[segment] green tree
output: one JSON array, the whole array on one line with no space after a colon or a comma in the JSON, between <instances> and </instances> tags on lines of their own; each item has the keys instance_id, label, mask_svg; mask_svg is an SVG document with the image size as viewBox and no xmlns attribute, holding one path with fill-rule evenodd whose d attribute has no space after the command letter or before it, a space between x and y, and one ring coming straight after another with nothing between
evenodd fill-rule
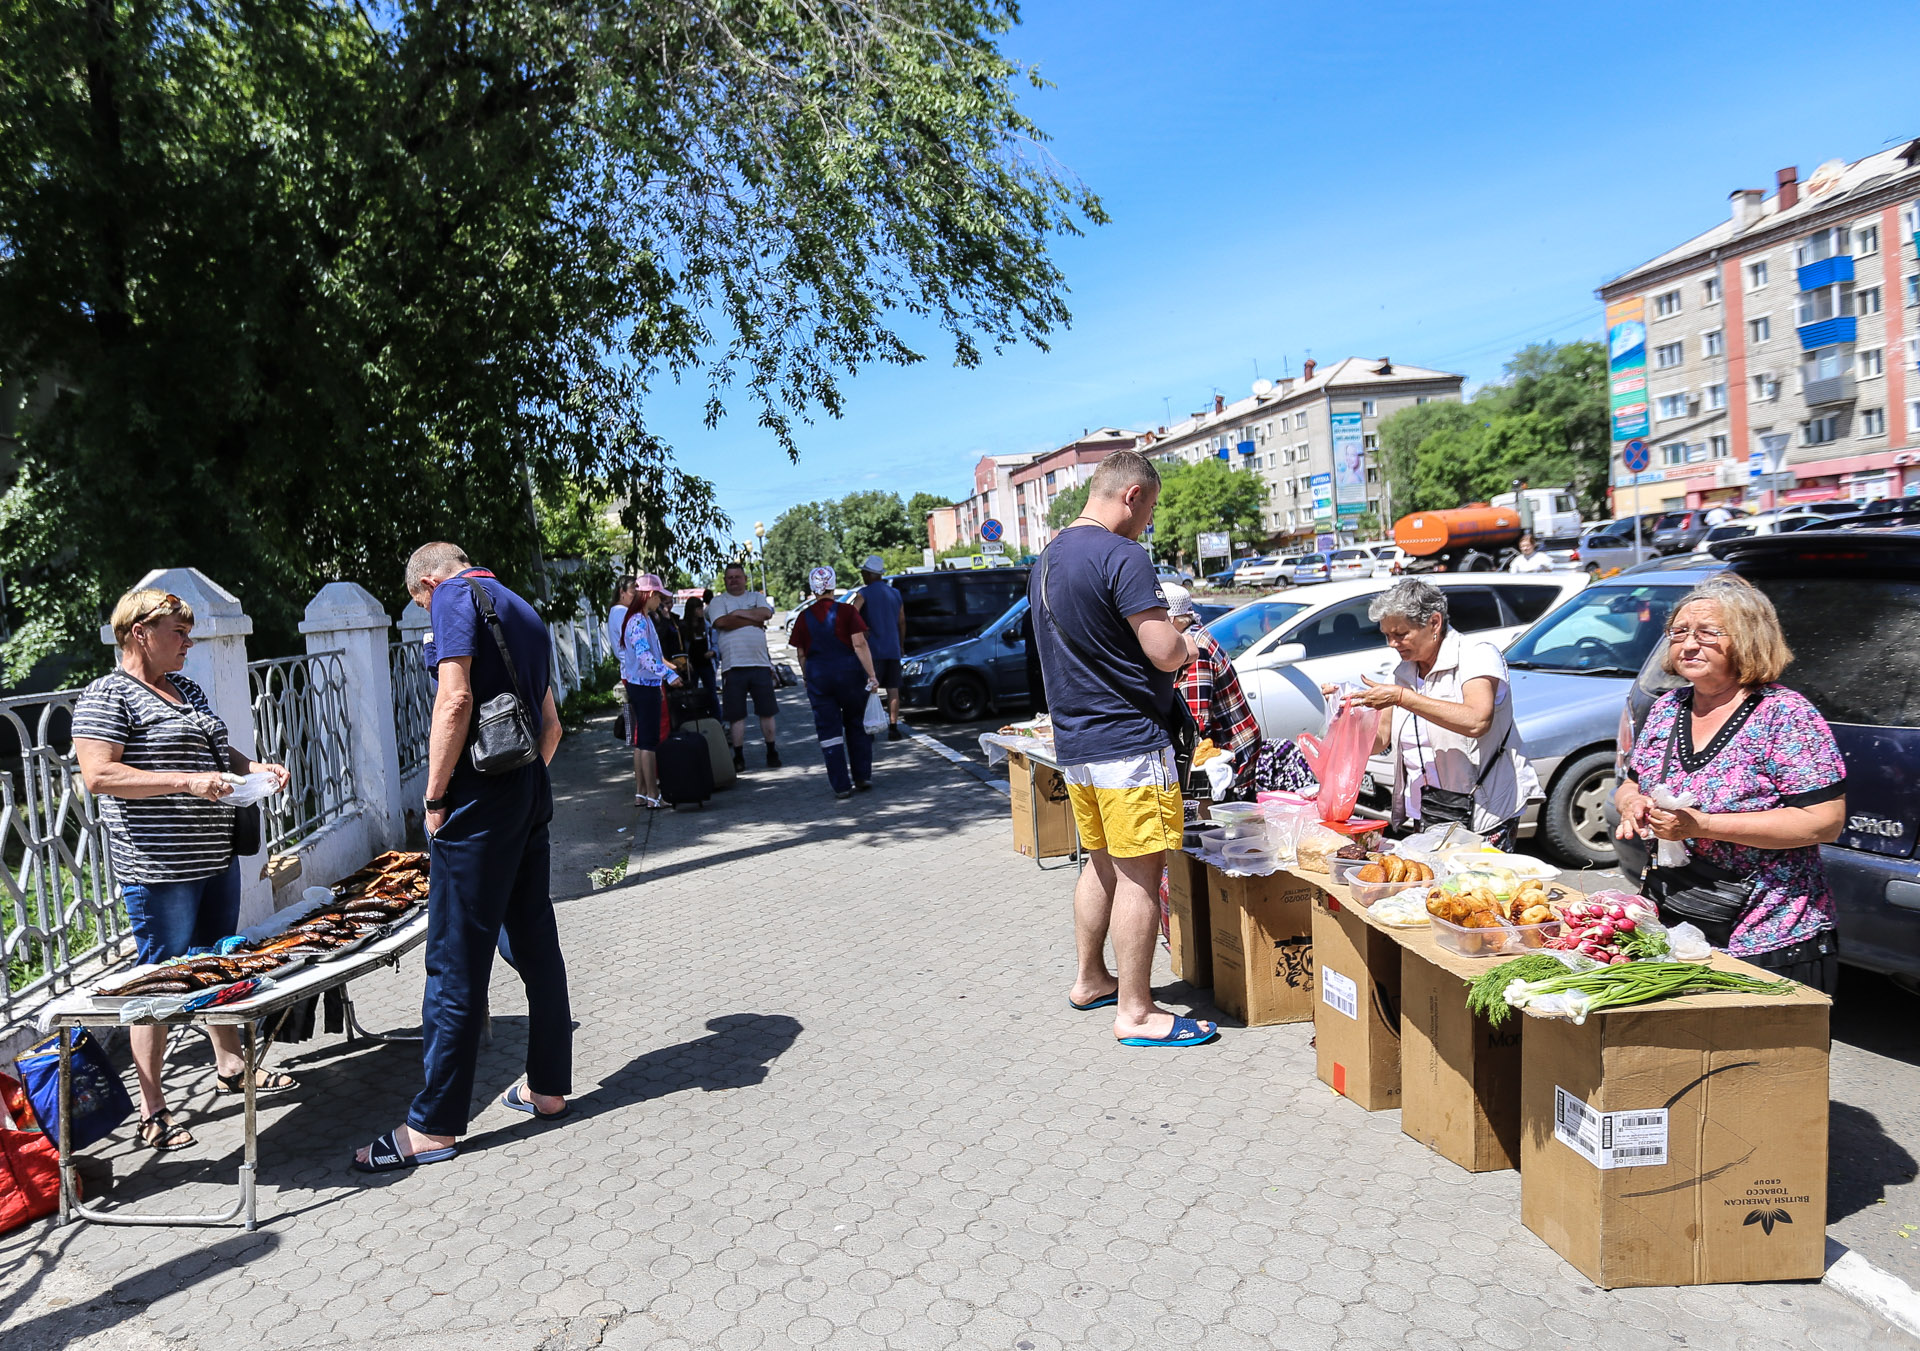
<instances>
[{"instance_id":1,"label":"green tree","mask_svg":"<svg viewBox=\"0 0 1920 1351\"><path fill-rule=\"evenodd\" d=\"M1259 510L1265 495L1265 481L1254 473L1231 470L1224 461L1210 457L1191 464L1162 467L1162 488L1154 517L1154 550L1164 561L1197 560L1196 535L1202 531L1229 531L1234 544L1253 544L1265 539Z\"/></svg>"},{"instance_id":2,"label":"green tree","mask_svg":"<svg viewBox=\"0 0 1920 1351\"><path fill-rule=\"evenodd\" d=\"M856 565L870 554L898 551L911 546L917 538L924 540L924 528L916 532L898 495L890 492L866 491L849 494L828 506L826 523L829 531L838 538L841 556Z\"/></svg>"},{"instance_id":3,"label":"green tree","mask_svg":"<svg viewBox=\"0 0 1920 1351\"><path fill-rule=\"evenodd\" d=\"M847 565L838 540L828 525L830 504L803 503L785 510L769 529L763 546L767 591L785 605L795 605L808 594L808 576L815 566L832 566L845 582Z\"/></svg>"},{"instance_id":4,"label":"green tree","mask_svg":"<svg viewBox=\"0 0 1920 1351\"><path fill-rule=\"evenodd\" d=\"M1484 429L1480 418L1466 405L1449 402L1435 402L1403 408L1379 423L1382 472L1392 486L1393 509L1400 514L1457 507L1468 499L1472 477L1469 463L1477 457Z\"/></svg>"},{"instance_id":5,"label":"green tree","mask_svg":"<svg viewBox=\"0 0 1920 1351\"><path fill-rule=\"evenodd\" d=\"M197 564L243 595L265 652L293 648L303 602L324 579L357 579L398 605L398 565L415 542L448 535L534 596L544 502L614 503L636 556L698 569L716 562L726 523L705 481L678 468L643 413L661 379L700 379L711 423L741 400L791 455L800 420L841 411L840 380L871 364L921 361L896 321L902 311L942 333L961 366L1018 341L1041 344L1068 319L1050 238L1104 217L1097 200L1031 149L1044 136L1015 106L1014 88L1036 79L998 49L1016 14L1008 0L852 0L828 6L737 5L718 0L595 0L560 6L501 0L360 7L313 0L0 1L0 383L52 390L20 419L15 472L0 499L0 567L19 622L3 650L12 671L55 649L87 650L102 606L150 565Z\"/></svg>"},{"instance_id":6,"label":"green tree","mask_svg":"<svg viewBox=\"0 0 1920 1351\"><path fill-rule=\"evenodd\" d=\"M924 530L925 517L936 509L953 506L952 498L930 492L920 491L913 494L907 505L907 514L916 529Z\"/></svg>"},{"instance_id":7,"label":"green tree","mask_svg":"<svg viewBox=\"0 0 1920 1351\"><path fill-rule=\"evenodd\" d=\"M1066 488L1057 495L1049 507L1046 522L1051 531L1063 529L1084 512L1089 495L1089 484L1081 483Z\"/></svg>"}]
</instances>

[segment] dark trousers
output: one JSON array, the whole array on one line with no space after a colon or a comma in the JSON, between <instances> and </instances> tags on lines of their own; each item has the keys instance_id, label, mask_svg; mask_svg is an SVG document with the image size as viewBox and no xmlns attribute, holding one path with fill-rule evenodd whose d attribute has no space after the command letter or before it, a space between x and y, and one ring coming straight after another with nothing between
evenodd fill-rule
<instances>
[{"instance_id":1,"label":"dark trousers","mask_svg":"<svg viewBox=\"0 0 1920 1351\"><path fill-rule=\"evenodd\" d=\"M872 777L873 737L863 729L867 698L865 673L857 667L816 673L816 659L808 659L806 689L813 710L817 735L832 786L836 792L850 791L854 783L867 783Z\"/></svg>"},{"instance_id":2,"label":"dark trousers","mask_svg":"<svg viewBox=\"0 0 1920 1351\"><path fill-rule=\"evenodd\" d=\"M431 874L423 1004L424 1086L413 1102L406 1121L417 1131L438 1135L464 1134L470 1121L479 1042L487 1014L488 985L495 948L520 975L528 1001L527 1086L535 1094L571 1095L571 1017L565 970L550 893L551 786L546 766L537 763L500 778L454 785L452 814L430 841Z\"/></svg>"}]
</instances>

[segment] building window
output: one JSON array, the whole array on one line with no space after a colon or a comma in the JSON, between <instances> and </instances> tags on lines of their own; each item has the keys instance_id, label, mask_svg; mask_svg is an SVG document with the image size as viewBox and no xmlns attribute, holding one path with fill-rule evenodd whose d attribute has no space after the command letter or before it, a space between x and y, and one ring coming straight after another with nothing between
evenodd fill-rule
<instances>
[{"instance_id":1,"label":"building window","mask_svg":"<svg viewBox=\"0 0 1920 1351\"><path fill-rule=\"evenodd\" d=\"M1809 324L1851 313L1851 293L1839 285L1832 285L1801 293L1798 308L1798 322L1803 325Z\"/></svg>"},{"instance_id":2,"label":"building window","mask_svg":"<svg viewBox=\"0 0 1920 1351\"><path fill-rule=\"evenodd\" d=\"M1882 310L1882 292L1879 286L1858 288L1853 294L1853 313L1860 315L1879 314Z\"/></svg>"},{"instance_id":3,"label":"building window","mask_svg":"<svg viewBox=\"0 0 1920 1351\"><path fill-rule=\"evenodd\" d=\"M1722 356L1724 352L1724 335L1723 330L1717 329L1701 334L1703 356L1709 358Z\"/></svg>"},{"instance_id":4,"label":"building window","mask_svg":"<svg viewBox=\"0 0 1920 1351\"><path fill-rule=\"evenodd\" d=\"M1656 317L1667 317L1680 313L1682 306L1681 291L1676 289L1654 296L1654 312Z\"/></svg>"},{"instance_id":5,"label":"building window","mask_svg":"<svg viewBox=\"0 0 1920 1351\"><path fill-rule=\"evenodd\" d=\"M1809 420L1802 425L1802 444L1809 446L1829 444L1838 439L1840 417L1837 413Z\"/></svg>"},{"instance_id":6,"label":"building window","mask_svg":"<svg viewBox=\"0 0 1920 1351\"><path fill-rule=\"evenodd\" d=\"M1711 306L1719 303L1721 298L1721 285L1720 278L1716 275L1711 275L1702 280L1703 304Z\"/></svg>"},{"instance_id":7,"label":"building window","mask_svg":"<svg viewBox=\"0 0 1920 1351\"><path fill-rule=\"evenodd\" d=\"M1756 401L1769 401L1777 399L1779 394L1779 381L1777 377L1765 374L1751 376L1752 398Z\"/></svg>"},{"instance_id":8,"label":"building window","mask_svg":"<svg viewBox=\"0 0 1920 1351\"><path fill-rule=\"evenodd\" d=\"M1305 443L1300 443L1295 446L1295 457L1298 462L1304 463L1309 460L1309 446Z\"/></svg>"},{"instance_id":9,"label":"building window","mask_svg":"<svg viewBox=\"0 0 1920 1351\"><path fill-rule=\"evenodd\" d=\"M1905 279L1905 305L1910 306L1920 305L1920 274L1909 274Z\"/></svg>"},{"instance_id":10,"label":"building window","mask_svg":"<svg viewBox=\"0 0 1920 1351\"><path fill-rule=\"evenodd\" d=\"M1365 433L1363 436L1363 450L1369 452L1378 450L1379 445L1379 439L1377 433Z\"/></svg>"},{"instance_id":11,"label":"building window","mask_svg":"<svg viewBox=\"0 0 1920 1351\"><path fill-rule=\"evenodd\" d=\"M1748 321L1749 337L1749 344L1758 346L1765 343L1771 339L1771 332L1770 316L1760 316Z\"/></svg>"},{"instance_id":12,"label":"building window","mask_svg":"<svg viewBox=\"0 0 1920 1351\"><path fill-rule=\"evenodd\" d=\"M1686 464L1687 446L1684 442L1667 443L1661 447L1662 462L1663 466L1674 466Z\"/></svg>"},{"instance_id":13,"label":"building window","mask_svg":"<svg viewBox=\"0 0 1920 1351\"><path fill-rule=\"evenodd\" d=\"M1687 395L1683 392L1658 396L1656 403L1656 415L1661 420L1668 420L1685 416L1687 411Z\"/></svg>"},{"instance_id":14,"label":"building window","mask_svg":"<svg viewBox=\"0 0 1920 1351\"><path fill-rule=\"evenodd\" d=\"M1847 226L1838 226L1814 232L1797 244L1795 254L1796 266L1803 266L1837 256L1847 255L1849 234Z\"/></svg>"},{"instance_id":15,"label":"building window","mask_svg":"<svg viewBox=\"0 0 1920 1351\"><path fill-rule=\"evenodd\" d=\"M1365 481L1368 483L1375 483L1379 482L1379 471L1376 466L1368 465L1365 471Z\"/></svg>"},{"instance_id":16,"label":"building window","mask_svg":"<svg viewBox=\"0 0 1920 1351\"><path fill-rule=\"evenodd\" d=\"M1920 432L1920 400L1909 402L1908 409L1907 429L1909 437Z\"/></svg>"},{"instance_id":17,"label":"building window","mask_svg":"<svg viewBox=\"0 0 1920 1351\"><path fill-rule=\"evenodd\" d=\"M1862 410L1860 417L1860 426L1859 435L1863 437L1876 437L1885 435L1886 429L1885 413L1883 409L1876 408Z\"/></svg>"},{"instance_id":18,"label":"building window","mask_svg":"<svg viewBox=\"0 0 1920 1351\"><path fill-rule=\"evenodd\" d=\"M1296 414L1296 427L1303 430L1306 429L1309 423L1309 412L1304 410Z\"/></svg>"},{"instance_id":19,"label":"building window","mask_svg":"<svg viewBox=\"0 0 1920 1351\"><path fill-rule=\"evenodd\" d=\"M1746 270L1748 290L1757 290L1765 287L1769 280L1769 269L1767 261L1761 260L1747 265Z\"/></svg>"},{"instance_id":20,"label":"building window","mask_svg":"<svg viewBox=\"0 0 1920 1351\"><path fill-rule=\"evenodd\" d=\"M1853 235L1854 245L1855 256L1870 256L1879 253L1879 234L1877 225L1864 225L1856 228Z\"/></svg>"},{"instance_id":21,"label":"building window","mask_svg":"<svg viewBox=\"0 0 1920 1351\"><path fill-rule=\"evenodd\" d=\"M1371 399L1362 400L1362 412L1364 417L1373 417L1377 416L1376 400Z\"/></svg>"},{"instance_id":22,"label":"building window","mask_svg":"<svg viewBox=\"0 0 1920 1351\"><path fill-rule=\"evenodd\" d=\"M1655 366L1660 369L1676 367L1684 363L1684 345L1682 341L1660 345L1655 350Z\"/></svg>"},{"instance_id":23,"label":"building window","mask_svg":"<svg viewBox=\"0 0 1920 1351\"><path fill-rule=\"evenodd\" d=\"M1429 396L1422 395L1416 397L1415 401L1416 405L1427 405L1430 401Z\"/></svg>"},{"instance_id":24,"label":"building window","mask_svg":"<svg viewBox=\"0 0 1920 1351\"><path fill-rule=\"evenodd\" d=\"M1705 386L1705 408L1709 410L1725 409L1727 401L1725 383L1717 383Z\"/></svg>"},{"instance_id":25,"label":"building window","mask_svg":"<svg viewBox=\"0 0 1920 1351\"><path fill-rule=\"evenodd\" d=\"M1709 446L1711 458L1716 460L1730 458L1730 441L1727 435L1722 434L1709 437Z\"/></svg>"},{"instance_id":26,"label":"building window","mask_svg":"<svg viewBox=\"0 0 1920 1351\"><path fill-rule=\"evenodd\" d=\"M1878 348L1862 349L1855 356L1855 372L1858 378L1867 379L1882 376L1884 369L1883 350Z\"/></svg>"}]
</instances>

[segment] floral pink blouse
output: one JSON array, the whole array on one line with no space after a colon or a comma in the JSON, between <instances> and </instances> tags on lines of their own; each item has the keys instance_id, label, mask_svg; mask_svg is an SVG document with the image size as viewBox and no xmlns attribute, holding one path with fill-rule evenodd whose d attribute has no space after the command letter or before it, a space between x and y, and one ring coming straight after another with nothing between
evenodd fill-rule
<instances>
[{"instance_id":1,"label":"floral pink blouse","mask_svg":"<svg viewBox=\"0 0 1920 1351\"><path fill-rule=\"evenodd\" d=\"M1822 716L1804 696L1775 683L1741 706L1708 745L1695 751L1683 712L1691 708L1691 686L1664 694L1654 703L1629 760L1629 774L1645 792L1662 783L1674 793L1694 792L1704 813L1738 813L1812 805L1844 795L1846 769L1833 734ZM1834 906L1817 846L1772 851L1724 842L1694 840L1687 847L1698 857L1762 884L1754 902L1735 928L1728 949L1736 956L1763 953L1806 941L1834 927Z\"/></svg>"}]
</instances>

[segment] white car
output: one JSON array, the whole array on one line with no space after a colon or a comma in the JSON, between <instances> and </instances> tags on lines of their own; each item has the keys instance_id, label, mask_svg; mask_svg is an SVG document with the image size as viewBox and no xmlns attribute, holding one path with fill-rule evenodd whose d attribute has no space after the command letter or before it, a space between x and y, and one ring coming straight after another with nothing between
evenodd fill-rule
<instances>
[{"instance_id":1,"label":"white car","mask_svg":"<svg viewBox=\"0 0 1920 1351\"><path fill-rule=\"evenodd\" d=\"M1372 576L1379 577L1387 577L1396 576L1404 568L1409 556L1391 542L1386 542L1365 546L1372 554L1374 561Z\"/></svg>"},{"instance_id":2,"label":"white car","mask_svg":"<svg viewBox=\"0 0 1920 1351\"><path fill-rule=\"evenodd\" d=\"M1360 681L1363 675L1385 684L1400 661L1367 615L1369 604L1393 584L1391 577L1327 582L1307 592L1285 592L1247 603L1205 626L1230 656L1264 739L1279 740L1325 731L1323 684ZM1450 620L1462 633L1488 638L1503 648L1537 619L1589 584L1584 571L1530 574L1434 574L1423 579L1448 593Z\"/></svg>"},{"instance_id":3,"label":"white car","mask_svg":"<svg viewBox=\"0 0 1920 1351\"><path fill-rule=\"evenodd\" d=\"M1362 547L1350 547L1335 550L1328 557L1328 579L1335 581L1370 577L1374 574L1375 557L1369 549Z\"/></svg>"},{"instance_id":4,"label":"white car","mask_svg":"<svg viewBox=\"0 0 1920 1351\"><path fill-rule=\"evenodd\" d=\"M1291 583L1294 559L1269 556L1244 562L1235 572L1235 586L1257 586Z\"/></svg>"}]
</instances>

